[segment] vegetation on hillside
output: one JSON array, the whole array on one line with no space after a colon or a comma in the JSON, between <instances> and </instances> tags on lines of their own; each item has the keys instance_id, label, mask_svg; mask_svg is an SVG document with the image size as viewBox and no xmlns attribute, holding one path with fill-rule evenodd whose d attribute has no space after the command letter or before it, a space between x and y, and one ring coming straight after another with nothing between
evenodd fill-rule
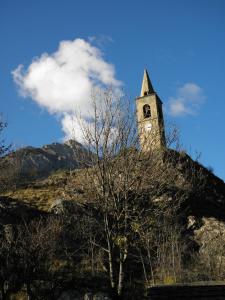
<instances>
[{"instance_id":1,"label":"vegetation on hillside","mask_svg":"<svg viewBox=\"0 0 225 300\"><path fill-rule=\"evenodd\" d=\"M195 231L201 230L202 221L207 228L209 222L200 218L207 213L211 217L215 217L217 211L222 211L225 206L225 184L179 149L156 149L152 144L147 152L140 147L132 109L123 101L114 101L114 94L110 90L100 95L100 102L93 97L93 114L91 123L80 123L84 137L84 145L90 159L89 168L84 157L78 157L81 170L67 171L60 171L44 179L20 185L13 189L6 188L1 199L0 214L1 227L0 244L0 259L4 262L0 266L0 290L2 299L9 299L18 292L23 293L30 299L58 299L63 291L73 289L83 291L107 291L112 299L144 299L146 290L149 286L159 283L172 283L201 280L225 280L224 265L225 248L223 242L225 235L220 222L215 226L216 236L207 237L214 246L209 248L206 243L201 249L202 235L207 235L205 231L198 233L199 244L193 237ZM176 141L176 131L167 137L167 143ZM151 143L148 138L145 143Z\"/></svg>"}]
</instances>

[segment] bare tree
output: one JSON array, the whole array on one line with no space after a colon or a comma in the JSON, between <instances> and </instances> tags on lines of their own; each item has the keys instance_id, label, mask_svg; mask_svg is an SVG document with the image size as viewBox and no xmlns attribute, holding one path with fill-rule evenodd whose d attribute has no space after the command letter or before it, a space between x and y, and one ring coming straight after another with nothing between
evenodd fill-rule
<instances>
[{"instance_id":1,"label":"bare tree","mask_svg":"<svg viewBox=\"0 0 225 300\"><path fill-rule=\"evenodd\" d=\"M1 260L0 269L0 293L1 297L0 298L3 300L10 299L8 298L11 293L16 292L20 289L22 284L17 275L18 273L17 265L18 261L16 254L15 256L16 250L16 244L14 238L12 225L4 225L6 226L1 226L0 245L0 262Z\"/></svg>"},{"instance_id":2,"label":"bare tree","mask_svg":"<svg viewBox=\"0 0 225 300\"><path fill-rule=\"evenodd\" d=\"M97 209L98 213L96 217L97 221L102 224L103 240L96 244L107 254L107 258L109 277L112 289L117 296L121 296L124 289L127 265L132 253L140 224L143 219L147 220L147 216L154 205L154 200L163 193L168 183L173 181L174 176L178 174L170 169L169 153L165 161L166 149L159 148L155 149L154 133L151 133L151 138L147 139L148 147L140 146L139 141L134 110L128 101L117 97L112 90L106 90L92 95L92 110L90 113L90 122L80 122L85 148L89 151L93 167L87 168L83 171L85 175L84 180L86 199L93 202ZM149 151L145 151L146 147Z\"/></svg>"},{"instance_id":3,"label":"bare tree","mask_svg":"<svg viewBox=\"0 0 225 300\"><path fill-rule=\"evenodd\" d=\"M0 157L1 157L6 154L9 150L11 146L10 145L6 145L5 141L6 140L2 139L0 141ZM2 134L3 130L7 127L7 123L5 122L4 121L1 115L0 117L0 137Z\"/></svg>"},{"instance_id":4,"label":"bare tree","mask_svg":"<svg viewBox=\"0 0 225 300\"><path fill-rule=\"evenodd\" d=\"M56 256L56 252L59 251L58 243L62 228L60 219L40 218L29 222L25 222L17 227L17 232L15 238L11 242L14 247L14 251L15 263L13 272L17 275L17 279L26 287L26 292L29 300L35 299L39 299L39 294L41 294L41 290L39 286L39 282L48 281L48 278L51 277L51 270L54 265L54 261ZM39 287L35 287L37 283Z\"/></svg>"},{"instance_id":5,"label":"bare tree","mask_svg":"<svg viewBox=\"0 0 225 300\"><path fill-rule=\"evenodd\" d=\"M6 129L7 125L2 116L1 114L0 116L0 192L4 190L6 185L7 185L8 175L8 174L6 175L5 169L7 168L6 163L5 159L4 161L4 156L9 153L12 148L12 146L10 143L8 146L4 138L2 138L3 131Z\"/></svg>"}]
</instances>

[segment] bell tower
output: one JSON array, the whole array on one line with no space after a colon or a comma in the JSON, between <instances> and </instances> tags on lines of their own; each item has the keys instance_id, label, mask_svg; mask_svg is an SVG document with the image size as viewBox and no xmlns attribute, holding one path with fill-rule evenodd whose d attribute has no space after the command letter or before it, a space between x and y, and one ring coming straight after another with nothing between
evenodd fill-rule
<instances>
[{"instance_id":1,"label":"bell tower","mask_svg":"<svg viewBox=\"0 0 225 300\"><path fill-rule=\"evenodd\" d=\"M166 146L164 127L163 115L162 106L162 102L154 90L147 71L148 70L144 70L144 73L142 85L140 97L136 98L136 109L137 115L138 129L140 140L140 145L143 151L148 151L152 149L158 149L162 148Z\"/></svg>"}]
</instances>

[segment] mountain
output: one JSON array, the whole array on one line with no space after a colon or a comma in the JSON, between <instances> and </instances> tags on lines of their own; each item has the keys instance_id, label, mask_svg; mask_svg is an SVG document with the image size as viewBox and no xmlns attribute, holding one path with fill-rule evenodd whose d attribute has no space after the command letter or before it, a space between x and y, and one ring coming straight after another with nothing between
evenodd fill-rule
<instances>
[{"instance_id":1,"label":"mountain","mask_svg":"<svg viewBox=\"0 0 225 300\"><path fill-rule=\"evenodd\" d=\"M34 179L46 177L53 172L60 170L70 170L79 168L84 161L88 164L90 161L90 156L85 148L81 144L74 140L70 140L64 143L54 143L44 146L40 148L31 147L31 146L19 149L7 155L1 159L0 164L1 176L0 174L2 180L9 181L10 177L12 181L17 182L28 181Z\"/></svg>"}]
</instances>

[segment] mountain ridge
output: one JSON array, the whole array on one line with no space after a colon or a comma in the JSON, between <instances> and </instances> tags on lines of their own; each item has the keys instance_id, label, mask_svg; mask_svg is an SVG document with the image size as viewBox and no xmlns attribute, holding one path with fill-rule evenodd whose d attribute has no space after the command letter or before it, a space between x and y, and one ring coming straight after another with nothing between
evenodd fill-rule
<instances>
[{"instance_id":1,"label":"mountain ridge","mask_svg":"<svg viewBox=\"0 0 225 300\"><path fill-rule=\"evenodd\" d=\"M44 145L41 147L36 147L28 146L14 151L1 158L0 164L1 172L1 179L5 181L11 178L11 180L22 181L26 180L27 181L39 178L44 178L48 176L53 172L60 170L73 170L79 168L82 160L82 164L85 160L88 163L90 160L90 155L83 145L78 142L74 140L69 140L64 143L55 143Z\"/></svg>"}]
</instances>

